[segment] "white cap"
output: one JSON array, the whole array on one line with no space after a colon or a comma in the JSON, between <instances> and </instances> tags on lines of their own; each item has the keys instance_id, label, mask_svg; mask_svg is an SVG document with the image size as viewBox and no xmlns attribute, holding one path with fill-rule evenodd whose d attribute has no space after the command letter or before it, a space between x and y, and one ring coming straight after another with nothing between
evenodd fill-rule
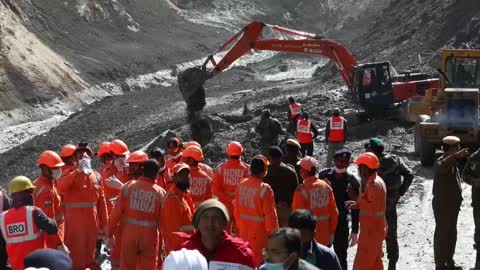
<instances>
[{"instance_id":1,"label":"white cap","mask_svg":"<svg viewBox=\"0 0 480 270\"><path fill-rule=\"evenodd\" d=\"M178 251L172 251L164 261L163 266L165 270L208 270L208 264L204 256L197 250L188 250L184 248Z\"/></svg>"}]
</instances>

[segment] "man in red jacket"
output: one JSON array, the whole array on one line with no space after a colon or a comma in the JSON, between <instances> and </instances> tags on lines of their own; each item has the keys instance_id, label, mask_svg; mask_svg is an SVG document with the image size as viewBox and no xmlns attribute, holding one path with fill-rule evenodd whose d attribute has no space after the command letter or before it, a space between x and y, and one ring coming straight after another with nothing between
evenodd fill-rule
<instances>
[{"instance_id":1,"label":"man in red jacket","mask_svg":"<svg viewBox=\"0 0 480 270\"><path fill-rule=\"evenodd\" d=\"M193 217L193 224L196 230L193 235L186 237L186 241L177 248L177 250L184 248L191 250L199 250L201 254L205 256L209 264L210 269L229 269L235 267L235 269L253 270L256 265L253 252L248 243L239 238L230 236L226 231L229 220L229 216L228 211L225 205L215 199L210 199L198 205Z\"/></svg>"}]
</instances>

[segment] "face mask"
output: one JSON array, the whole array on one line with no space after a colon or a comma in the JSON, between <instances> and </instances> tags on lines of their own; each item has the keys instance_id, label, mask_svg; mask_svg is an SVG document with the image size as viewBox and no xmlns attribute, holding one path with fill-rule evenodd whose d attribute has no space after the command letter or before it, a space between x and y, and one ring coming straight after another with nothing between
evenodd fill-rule
<instances>
[{"instance_id":1,"label":"face mask","mask_svg":"<svg viewBox=\"0 0 480 270\"><path fill-rule=\"evenodd\" d=\"M335 172L341 174L341 173L345 173L347 170L347 168L339 169L341 168L334 167Z\"/></svg>"},{"instance_id":2,"label":"face mask","mask_svg":"<svg viewBox=\"0 0 480 270\"><path fill-rule=\"evenodd\" d=\"M126 163L126 161L125 157L120 157L114 160L114 165L117 169L118 170L122 170Z\"/></svg>"},{"instance_id":3,"label":"face mask","mask_svg":"<svg viewBox=\"0 0 480 270\"><path fill-rule=\"evenodd\" d=\"M180 190L185 191L190 188L190 182L176 182L175 184Z\"/></svg>"},{"instance_id":4,"label":"face mask","mask_svg":"<svg viewBox=\"0 0 480 270\"><path fill-rule=\"evenodd\" d=\"M56 169L51 171L52 179L54 180L58 180L60 179L62 174L62 170L60 169Z\"/></svg>"}]
</instances>

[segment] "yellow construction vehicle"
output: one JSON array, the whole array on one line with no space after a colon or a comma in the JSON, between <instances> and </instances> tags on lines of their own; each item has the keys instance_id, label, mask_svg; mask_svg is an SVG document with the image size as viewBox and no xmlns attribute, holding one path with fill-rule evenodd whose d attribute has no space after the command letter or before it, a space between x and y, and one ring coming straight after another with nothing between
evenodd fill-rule
<instances>
[{"instance_id":1,"label":"yellow construction vehicle","mask_svg":"<svg viewBox=\"0 0 480 270\"><path fill-rule=\"evenodd\" d=\"M421 164L425 166L430 166L434 163L436 149L442 145L442 138L446 136L451 135L459 137L463 145L476 148L480 145L479 108L480 66L480 50L467 50L447 49L442 51L441 56L441 66L439 70L440 75L440 87L437 93L429 92L423 97L411 101L409 115L411 117L417 113L425 113L418 116L415 126L415 152L420 156Z\"/></svg>"}]
</instances>

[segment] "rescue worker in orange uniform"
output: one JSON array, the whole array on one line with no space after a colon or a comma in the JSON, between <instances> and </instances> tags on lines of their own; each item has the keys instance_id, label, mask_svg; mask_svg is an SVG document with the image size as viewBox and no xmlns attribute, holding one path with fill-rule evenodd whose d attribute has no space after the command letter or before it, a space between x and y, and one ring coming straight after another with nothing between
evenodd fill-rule
<instances>
[{"instance_id":1,"label":"rescue worker in orange uniform","mask_svg":"<svg viewBox=\"0 0 480 270\"><path fill-rule=\"evenodd\" d=\"M212 186L213 180L211 176L199 167L199 163L203 160L203 151L199 147L195 146L190 146L183 150L182 155L182 162L183 162L190 166L190 190L193 201L195 206L206 200L213 198L212 190Z\"/></svg>"},{"instance_id":2,"label":"rescue worker in orange uniform","mask_svg":"<svg viewBox=\"0 0 480 270\"><path fill-rule=\"evenodd\" d=\"M101 162L101 166L98 170L101 174L103 171L113 159L113 156L110 151L110 142L102 142L98 148L97 157Z\"/></svg>"},{"instance_id":3,"label":"rescue worker in orange uniform","mask_svg":"<svg viewBox=\"0 0 480 270\"><path fill-rule=\"evenodd\" d=\"M344 148L346 140L347 129L346 128L347 121L340 115L340 109L337 108L333 109L332 117L328 120L326 124L325 135L326 142L328 146L327 156L326 161L325 167L329 168L333 165L332 162L334 154L338 151Z\"/></svg>"},{"instance_id":4,"label":"rescue worker in orange uniform","mask_svg":"<svg viewBox=\"0 0 480 270\"><path fill-rule=\"evenodd\" d=\"M238 186L235 193L234 210L235 220L238 231L238 236L244 240L249 242L255 255L256 262L259 263L262 261L262 250L266 245L268 239L268 235L278 230L279 227L273 190L269 185L263 182L263 180L267 173L269 163L266 157L259 155L253 158L250 165L250 176L242 181Z\"/></svg>"},{"instance_id":5,"label":"rescue worker in orange uniform","mask_svg":"<svg viewBox=\"0 0 480 270\"><path fill-rule=\"evenodd\" d=\"M294 134L295 131L298 118L301 116L302 112L302 105L298 103L297 103L293 97L289 97L288 99L289 103L289 107L288 112L287 111L289 121L288 130L289 133Z\"/></svg>"},{"instance_id":6,"label":"rescue worker in orange uniform","mask_svg":"<svg viewBox=\"0 0 480 270\"><path fill-rule=\"evenodd\" d=\"M47 150L40 155L37 164L41 171L41 176L34 181L35 188L33 193L34 205L39 208L50 218L55 220L58 226L58 233L54 235L46 235L46 241L47 247L53 249L62 248L68 250L69 249L64 248L64 219L63 208L61 205L61 198L58 192L57 193L56 182L62 177L62 167L65 165L60 156L53 151Z\"/></svg>"},{"instance_id":7,"label":"rescue worker in orange uniform","mask_svg":"<svg viewBox=\"0 0 480 270\"><path fill-rule=\"evenodd\" d=\"M126 168L127 166L126 159L130 152L127 145L123 141L116 139L110 143L110 152L112 155L112 161L102 172L102 177L108 211L110 212L113 207L113 203L116 199L123 185L130 180L127 174Z\"/></svg>"},{"instance_id":8,"label":"rescue worker in orange uniform","mask_svg":"<svg viewBox=\"0 0 480 270\"><path fill-rule=\"evenodd\" d=\"M165 254L168 255L174 249L181 244L181 238L173 233L178 232L193 233L194 229L192 225L193 216L195 209L189 190L190 184L190 168L187 164L180 162L174 166L172 170L175 186L172 187L167 193L162 204L161 216L161 220L166 221L161 223L161 232L164 238L165 250Z\"/></svg>"},{"instance_id":9,"label":"rescue worker in orange uniform","mask_svg":"<svg viewBox=\"0 0 480 270\"><path fill-rule=\"evenodd\" d=\"M208 165L204 163L200 162L199 161L198 166L199 168L206 173L213 179L214 170ZM195 141L190 141L183 144L183 149L185 149L191 146L195 146L203 150L200 144L201 143L199 143Z\"/></svg>"},{"instance_id":10,"label":"rescue worker in orange uniform","mask_svg":"<svg viewBox=\"0 0 480 270\"><path fill-rule=\"evenodd\" d=\"M183 150L182 146L182 142L179 138L175 137L171 137L167 142L166 146L166 150L168 155L166 163L167 168L172 169L176 164L180 162L182 150Z\"/></svg>"},{"instance_id":11,"label":"rescue worker in orange uniform","mask_svg":"<svg viewBox=\"0 0 480 270\"><path fill-rule=\"evenodd\" d=\"M150 157L154 159L158 162L160 167L157 178L156 179L156 184L163 188L166 191L170 190L170 188L174 185L171 170L166 166L165 153L162 149L157 147L153 149L150 153Z\"/></svg>"},{"instance_id":12,"label":"rescue worker in orange uniform","mask_svg":"<svg viewBox=\"0 0 480 270\"><path fill-rule=\"evenodd\" d=\"M316 241L325 246L331 246L333 243L335 233L338 222L338 216L339 214L332 189L325 181L320 179L316 176L318 164L316 160L313 157L307 156L300 161L301 173L304 182L300 185L298 187L294 194L292 207L292 211L300 209L307 209L311 210L317 220L315 238Z\"/></svg>"},{"instance_id":13,"label":"rescue worker in orange uniform","mask_svg":"<svg viewBox=\"0 0 480 270\"><path fill-rule=\"evenodd\" d=\"M214 172L213 185L213 193L218 199L221 202L225 205L231 217L234 215L233 206L233 202L235 198L235 191L239 183L244 179L248 177L249 165L242 161L241 157L243 154L243 147L238 141L231 141L225 150L228 157L227 161L218 165ZM229 229L233 222L230 219L229 224Z\"/></svg>"},{"instance_id":14,"label":"rescue worker in orange uniform","mask_svg":"<svg viewBox=\"0 0 480 270\"><path fill-rule=\"evenodd\" d=\"M65 244L70 248L73 265L73 270L83 270L88 267L99 267L95 261L95 253L97 236L104 233L107 224L107 210L104 193L101 183L101 177L92 169L90 156L94 154L86 144L80 144L75 153L79 168L61 179L57 184L57 189L63 198L63 202L65 219Z\"/></svg>"},{"instance_id":15,"label":"rescue worker in orange uniform","mask_svg":"<svg viewBox=\"0 0 480 270\"><path fill-rule=\"evenodd\" d=\"M347 208L351 209L358 208L360 211L360 228L357 253L355 257L353 268L355 270L372 270L383 269L382 256L382 244L386 236L387 225L385 216L386 206L386 187L384 182L377 174L377 170L380 165L378 157L373 152L367 152L362 154L356 159L355 163L358 167L359 174L361 181L361 192L359 198L355 201L348 201L345 203Z\"/></svg>"},{"instance_id":16,"label":"rescue worker in orange uniform","mask_svg":"<svg viewBox=\"0 0 480 270\"><path fill-rule=\"evenodd\" d=\"M121 236L121 251L120 270L139 269L152 270L157 269L157 263L161 263L161 258L158 258L160 244L159 239L160 217L161 203L166 193L164 189L157 185L155 183L159 168L159 163L152 159L143 162L143 175L137 179L128 183L123 187L118 199L111 213L108 225L107 236L112 237L121 222L123 225ZM137 152L133 152L131 157Z\"/></svg>"},{"instance_id":17,"label":"rescue worker in orange uniform","mask_svg":"<svg viewBox=\"0 0 480 270\"><path fill-rule=\"evenodd\" d=\"M303 158L306 155L313 156L314 147L313 144L313 140L317 138L318 134L318 130L317 129L311 120L309 120L309 115L307 112L303 112L301 117L297 123L297 131L298 141L301 146L301 153Z\"/></svg>"},{"instance_id":18,"label":"rescue worker in orange uniform","mask_svg":"<svg viewBox=\"0 0 480 270\"><path fill-rule=\"evenodd\" d=\"M62 168L62 176L69 174L71 172L76 169L77 164L75 164L76 162L74 155L76 148L76 146L71 144L66 144L68 145L63 146L59 154L60 155L61 159L65 165Z\"/></svg>"},{"instance_id":19,"label":"rescue worker in orange uniform","mask_svg":"<svg viewBox=\"0 0 480 270\"><path fill-rule=\"evenodd\" d=\"M5 211L0 214L0 228L2 236L6 243L6 248L10 265L13 270L24 270L24 258L30 253L35 250L45 248L46 244L45 240L44 233L51 235L57 234L58 229L57 225L53 219L48 218L40 208L33 206L33 199L32 194L35 187L27 177L23 176L17 176L10 181L8 185L8 190L11 194L13 200L11 209Z\"/></svg>"}]
</instances>

